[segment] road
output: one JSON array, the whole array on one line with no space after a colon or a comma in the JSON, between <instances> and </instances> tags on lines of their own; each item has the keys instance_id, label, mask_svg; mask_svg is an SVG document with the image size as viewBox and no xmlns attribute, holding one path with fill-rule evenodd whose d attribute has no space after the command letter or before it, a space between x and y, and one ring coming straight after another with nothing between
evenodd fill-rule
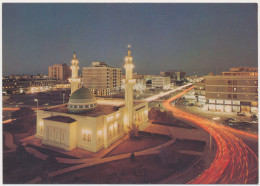
<instances>
[{"instance_id":1,"label":"road","mask_svg":"<svg viewBox=\"0 0 260 186\"><path fill-rule=\"evenodd\" d=\"M188 182L190 184L254 184L258 183L258 158L256 154L257 149L252 149L242 140L244 139L252 141L258 141L258 136L234 129L226 126L220 125L216 123L206 119L183 111L173 106L172 106L171 102L179 98L194 87L192 87L187 89L181 93L163 102L164 107L172 112L175 117L187 120L196 124L211 134L215 141L217 146L216 156L210 167L194 179Z\"/></svg>"}]
</instances>

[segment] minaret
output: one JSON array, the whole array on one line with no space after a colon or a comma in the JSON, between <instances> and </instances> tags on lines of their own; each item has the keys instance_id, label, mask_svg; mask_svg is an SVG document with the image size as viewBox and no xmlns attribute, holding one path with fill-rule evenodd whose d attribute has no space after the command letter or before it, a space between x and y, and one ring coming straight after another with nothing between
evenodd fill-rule
<instances>
[{"instance_id":1,"label":"minaret","mask_svg":"<svg viewBox=\"0 0 260 186\"><path fill-rule=\"evenodd\" d=\"M79 67L78 64L79 62L77 58L76 59L76 55L74 51L73 58L71 61L71 67L72 75L70 79L69 79L71 86L71 94L79 88L80 80L80 78L78 78L78 71Z\"/></svg>"},{"instance_id":2,"label":"minaret","mask_svg":"<svg viewBox=\"0 0 260 186\"><path fill-rule=\"evenodd\" d=\"M125 75L126 73L124 84L125 82L125 98L126 116L126 126L127 126L131 127L133 124L133 86L135 82L135 81L133 78L133 71L134 65L132 62L133 59L131 55L131 47L132 46L128 45L128 54L125 58L125 66L124 64L125 71Z\"/></svg>"}]
</instances>

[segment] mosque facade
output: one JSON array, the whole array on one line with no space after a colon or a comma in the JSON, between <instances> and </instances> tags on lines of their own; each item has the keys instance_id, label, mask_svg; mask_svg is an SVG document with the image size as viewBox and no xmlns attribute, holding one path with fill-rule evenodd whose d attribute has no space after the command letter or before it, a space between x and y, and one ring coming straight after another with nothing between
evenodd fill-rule
<instances>
[{"instance_id":1,"label":"mosque facade","mask_svg":"<svg viewBox=\"0 0 260 186\"><path fill-rule=\"evenodd\" d=\"M70 80L71 86L71 96L67 104L43 110L37 110L37 131L35 137L42 139L42 144L60 148L66 150L72 150L75 148L79 148L93 152L96 152L103 148L106 148L125 135L131 126L132 125L137 125L141 131L148 125L148 102L133 100L133 86L135 82L133 78L133 65L130 46L128 48L128 54L125 58L125 62L126 78L124 82L126 87L125 94L125 100L111 99L108 101L103 100L103 103L99 103L94 94L86 87L79 88L80 82L78 76L78 61L74 52L72 62L71 60L72 76Z\"/></svg>"}]
</instances>

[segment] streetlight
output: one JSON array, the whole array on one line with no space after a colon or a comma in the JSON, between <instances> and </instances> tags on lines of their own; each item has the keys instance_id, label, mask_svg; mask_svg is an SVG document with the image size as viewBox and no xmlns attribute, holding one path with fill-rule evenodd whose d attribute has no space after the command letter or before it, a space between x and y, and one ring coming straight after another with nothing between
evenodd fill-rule
<instances>
[{"instance_id":1,"label":"streetlight","mask_svg":"<svg viewBox=\"0 0 260 186\"><path fill-rule=\"evenodd\" d=\"M38 107L38 99L34 99L35 102L37 102L37 109Z\"/></svg>"},{"instance_id":2,"label":"streetlight","mask_svg":"<svg viewBox=\"0 0 260 186\"><path fill-rule=\"evenodd\" d=\"M63 93L63 103L64 105L64 101L65 93Z\"/></svg>"}]
</instances>

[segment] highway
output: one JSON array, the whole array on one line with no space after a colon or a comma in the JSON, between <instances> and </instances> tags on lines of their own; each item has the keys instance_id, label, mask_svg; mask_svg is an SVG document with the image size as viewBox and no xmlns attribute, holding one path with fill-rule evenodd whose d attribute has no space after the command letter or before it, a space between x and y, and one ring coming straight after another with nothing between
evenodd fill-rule
<instances>
[{"instance_id":1,"label":"highway","mask_svg":"<svg viewBox=\"0 0 260 186\"><path fill-rule=\"evenodd\" d=\"M194 179L188 182L190 184L254 184L258 183L258 157L254 151L257 151L257 149L251 149L243 140L243 139L247 139L255 141L258 141L258 136L241 131L225 126L216 123L212 121L206 119L183 111L173 106L172 106L171 102L179 98L187 92L195 87L190 87L179 94L163 102L164 107L172 112L175 117L183 119L192 122L196 124L211 134L214 139L216 143L217 148L215 158L209 168L207 169ZM242 140L239 136L243 136Z\"/></svg>"}]
</instances>

